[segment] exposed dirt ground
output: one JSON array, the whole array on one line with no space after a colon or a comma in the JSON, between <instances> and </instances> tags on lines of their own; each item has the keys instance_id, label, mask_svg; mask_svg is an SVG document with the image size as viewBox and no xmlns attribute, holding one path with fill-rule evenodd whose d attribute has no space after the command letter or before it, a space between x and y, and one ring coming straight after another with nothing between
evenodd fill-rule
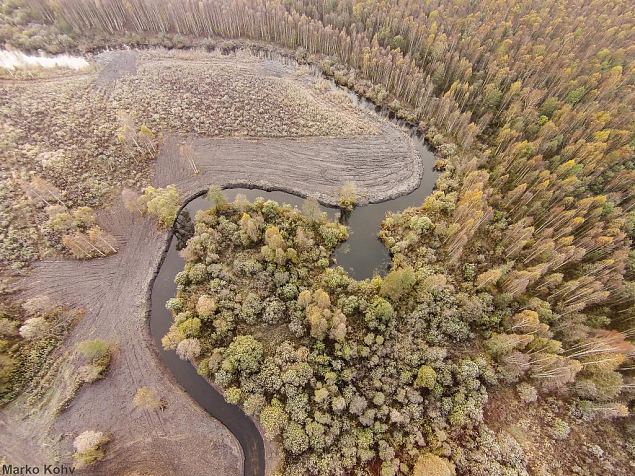
<instances>
[{"instance_id":1,"label":"exposed dirt ground","mask_svg":"<svg viewBox=\"0 0 635 476\"><path fill-rule=\"evenodd\" d=\"M120 209L104 216L101 223L116 234L120 242L119 253L109 258L84 262L65 260L38 263L24 283L24 295L46 294L65 304L86 308L86 316L73 331L68 346L85 339L100 337L116 343L117 350L106 379L80 390L67 411L61 414L50 430L53 437L62 436L62 460L67 460L73 436L86 429L99 429L112 435L113 441L108 452L108 459L99 469L105 474L126 474L127 470L136 468L151 469L154 474L173 474L177 470L196 475L198 468L206 467L215 474L239 474L242 463L241 449L223 425L211 418L180 390L159 362L149 335L146 317L149 283L158 264L165 244L166 232L158 232L153 222ZM150 386L168 401L166 411L140 411L133 408L132 397L139 386ZM24 447L22 454L8 454L10 461L32 461L31 449Z\"/></svg>"},{"instance_id":2,"label":"exposed dirt ground","mask_svg":"<svg viewBox=\"0 0 635 476\"><path fill-rule=\"evenodd\" d=\"M117 350L105 380L82 387L67 409L53 421L32 412L19 401L0 412L0 454L15 464L60 461L70 462L72 439L81 432L90 428L107 432L112 436L105 461L88 473L115 475L138 471L142 474L209 474L228 475L241 473L242 455L240 447L226 428L202 410L178 386L159 360L149 333L147 314L151 279L160 261L167 235L148 219L133 215L117 203L99 216L101 226L117 237L119 252L111 257L86 261L60 260L39 261L18 285L24 298L45 293L60 303L85 309L85 316L73 330L66 346L91 338L102 338L117 343ZM175 183L184 198L212 184L239 184L278 188L318 197L329 204L335 202L338 188L347 180L354 180L365 198L372 201L385 199L415 188L422 170L412 142L403 132L381 119L358 109L356 114L372 125L376 132L346 137L245 138L186 136L166 133L154 171L153 183L160 186ZM106 65L98 77L99 88L113 88L122 77L134 76L137 66L128 55L112 55L117 64ZM132 400L139 386L151 386L168 402L166 411L142 411L133 409ZM251 60L240 65L270 72L271 77L284 73L288 82L288 66L279 68L264 60ZM193 144L196 173L190 161L180 156L178 145L181 141ZM339 106L326 95L321 99L310 90L311 100L325 101L324 112ZM311 88L301 78L293 84L298 91Z\"/></svg>"},{"instance_id":3,"label":"exposed dirt ground","mask_svg":"<svg viewBox=\"0 0 635 476\"><path fill-rule=\"evenodd\" d=\"M178 182L186 189L199 190L201 184L210 183L218 184L251 185L265 188L272 187L304 195L311 195L328 204L336 204L339 189L345 181L354 181L361 196L370 201L378 201L404 194L417 186L422 170L413 143L405 133L385 123L380 134L360 136L353 138L266 138L248 139L187 137L172 135L166 136L162 149L162 156L158 162L155 183L162 186ZM180 143L192 144L194 166L178 153Z\"/></svg>"}]
</instances>

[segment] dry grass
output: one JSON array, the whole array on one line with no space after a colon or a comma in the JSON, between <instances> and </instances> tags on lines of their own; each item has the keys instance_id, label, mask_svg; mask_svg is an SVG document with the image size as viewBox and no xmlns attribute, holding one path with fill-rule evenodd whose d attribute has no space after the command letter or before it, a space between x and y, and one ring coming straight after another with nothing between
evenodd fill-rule
<instances>
[{"instance_id":1,"label":"dry grass","mask_svg":"<svg viewBox=\"0 0 635 476\"><path fill-rule=\"evenodd\" d=\"M117 55L111 55L111 61L99 62L101 69L79 73L56 71L56 76L27 80L0 80L0 154L4 165L0 171L0 264L18 266L59 252L59 237L52 239L42 227L47 218L43 203L35 203L27 198L19 182L35 175L47 180L60 190L64 201L70 207L84 206L101 207L122 187L140 188L150 183L151 167L148 155L132 150L118 138L127 118L138 127L144 123L155 132L176 132L211 137L296 137L317 136L344 137L379 134L379 124L352 104L343 93L332 90L306 70L247 56L233 57L197 52L168 53L159 51L124 57L122 64L116 64ZM103 81L100 71L105 71L112 81ZM118 70L125 70L121 78L116 74Z\"/></svg>"}]
</instances>

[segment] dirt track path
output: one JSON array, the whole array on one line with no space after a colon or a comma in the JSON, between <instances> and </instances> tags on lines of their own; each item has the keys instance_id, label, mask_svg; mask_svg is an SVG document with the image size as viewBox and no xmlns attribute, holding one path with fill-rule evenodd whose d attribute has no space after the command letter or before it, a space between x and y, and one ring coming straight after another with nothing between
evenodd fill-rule
<instances>
[{"instance_id":1,"label":"dirt track path","mask_svg":"<svg viewBox=\"0 0 635 476\"><path fill-rule=\"evenodd\" d=\"M86 315L74 330L69 346L84 339L100 337L116 343L117 349L109 374L104 380L81 389L68 410L60 415L52 430L53 434L74 435L86 429L99 429L112 435L113 439L108 458L96 474L126 474L127 470L138 467L151 470L153 474L174 474L177 470L194 475L202 467L208 468L211 474L240 474L242 465L242 452L230 433L217 421L211 418L177 387L170 374L160 365L149 334L146 316L149 283L161 257L167 233L157 231L155 223L120 209L102 218L103 225L115 232L120 242L119 253L111 257L83 262L63 260L38 263L29 279L23 283L24 295L47 294L59 302L86 309ZM132 399L137 388L146 385L154 388L168 401L168 409L162 412L139 411L133 408ZM69 451L72 437L62 441ZM30 452L24 455L24 461L32 461Z\"/></svg>"},{"instance_id":2,"label":"dirt track path","mask_svg":"<svg viewBox=\"0 0 635 476\"><path fill-rule=\"evenodd\" d=\"M118 253L111 257L86 261L61 260L37 262L31 273L19 283L24 298L45 293L58 302L87 310L86 314L73 331L66 346L91 338L101 338L117 343L117 350L107 377L101 381L83 388L50 428L46 422L35 419L15 421L22 414L18 408L11 408L0 416L0 425L9 425L8 431L0 431L0 446L14 463L51 462L58 453L62 462L70 463L72 438L83 430L96 429L112 434L106 460L88 473L110 475L131 474L133 470L142 470L154 475L189 474L233 475L242 473L242 451L237 442L224 426L211 417L180 389L160 361L150 336L147 318L150 284L165 246L167 232L159 231L151 220L131 214L118 203L110 211L102 213L99 223L118 238ZM313 195L328 203L336 202L337 191L346 180L353 180L369 202L387 199L414 189L422 172L413 141L398 128L378 118L381 130L378 135L343 138L319 137L296 139L201 138L166 135L155 168L154 184L161 186L174 183L183 197L188 197L212 184L251 185L266 188L277 188L305 195ZM132 400L137 387L152 386L169 404L164 412L139 411L133 408ZM192 143L198 175L178 152L178 144L185 141ZM43 440L30 438L34 433L60 439L60 444L42 447Z\"/></svg>"}]
</instances>

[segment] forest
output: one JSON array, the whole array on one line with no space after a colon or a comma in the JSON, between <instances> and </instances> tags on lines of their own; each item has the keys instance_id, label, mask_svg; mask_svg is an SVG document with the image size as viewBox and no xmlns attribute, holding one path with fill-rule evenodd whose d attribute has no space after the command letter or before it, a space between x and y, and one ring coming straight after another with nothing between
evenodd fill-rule
<instances>
[{"instance_id":1,"label":"forest","mask_svg":"<svg viewBox=\"0 0 635 476\"><path fill-rule=\"evenodd\" d=\"M634 390L635 240L635 11L627 0L484 1L396 0L222 0L9 0L0 7L0 40L24 51L89 52L116 46L225 49L281 47L300 63L309 65L417 127L437 154L436 167L442 172L433 192L420 206L386 216L378 235L391 253L391 271L359 282L332 263L331 254L347 237L347 228L315 212L312 200L301 211L268 200L226 202L218 188L209 189L210 208L195 217L195 233L181 253L187 264L176 280L178 294L166 303L175 320L162 342L223 389L226 401L241 405L284 450L281 474L481 475L542 474L630 474L635 456ZM106 232L95 226L91 208L52 216L49 224L67 233L53 240L58 251L83 259L117 252ZM171 194L167 212L147 205L162 190L147 187L141 195L129 196L129 203L159 217L163 227L172 226L179 205ZM585 459L576 470L571 459L562 465L523 443L529 430L538 432L555 449ZM494 416L509 404L516 409L511 420L531 414L543 427L501 431ZM133 132L145 140L138 154L156 155L154 133L162 124L149 121L150 128ZM25 193L56 197L53 184L24 182ZM19 338L18 325L7 318L0 321L7 330L0 351ZM357 200L350 188L341 198L341 209L354 209Z\"/></svg>"}]
</instances>

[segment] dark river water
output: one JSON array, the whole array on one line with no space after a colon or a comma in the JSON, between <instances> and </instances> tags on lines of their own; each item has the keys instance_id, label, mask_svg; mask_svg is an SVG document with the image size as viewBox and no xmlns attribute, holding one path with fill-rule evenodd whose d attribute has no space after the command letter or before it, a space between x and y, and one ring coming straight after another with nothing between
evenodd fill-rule
<instances>
[{"instance_id":1,"label":"dark river water","mask_svg":"<svg viewBox=\"0 0 635 476\"><path fill-rule=\"evenodd\" d=\"M193 365L186 361L180 360L173 351L164 351L160 342L172 323L171 313L165 307L166 300L176 295L175 275L184 268L184 260L178 255L178 235L171 235L170 243L152 287L150 328L153 338L161 358L184 390L209 413L227 427L240 443L245 457L244 474L248 476L263 476L265 471L265 452L263 440L253 421L238 406L226 403L222 395L202 377L198 375ZM375 110L409 132L418 145L424 169L423 177L418 187L411 193L388 201L357 207L344 221L349 228L349 239L337 249L333 256L337 264L347 270L351 276L357 279L370 278L376 272L383 275L387 272L390 262L389 252L377 237L381 222L389 211L397 212L411 206L419 206L432 191L438 174L433 170L434 156L417 134L414 128L378 109L371 102L352 96L360 106ZM301 207L303 198L285 192L235 188L224 190L226 197L231 201L239 193L243 194L251 201L259 197ZM193 218L197 210L209 208L210 204L203 195L188 201L178 219L182 222L186 212ZM332 219L339 216L338 209L322 207Z\"/></svg>"}]
</instances>

